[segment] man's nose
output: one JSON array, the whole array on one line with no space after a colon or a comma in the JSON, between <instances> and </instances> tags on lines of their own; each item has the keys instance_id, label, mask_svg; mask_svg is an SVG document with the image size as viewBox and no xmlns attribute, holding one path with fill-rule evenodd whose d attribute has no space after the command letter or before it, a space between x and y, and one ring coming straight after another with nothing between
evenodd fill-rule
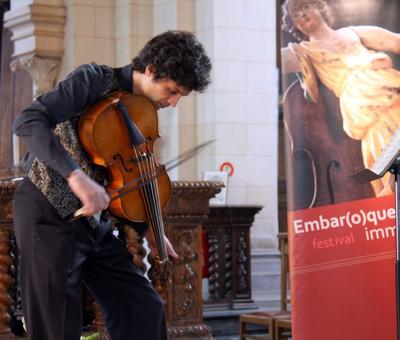
<instances>
[{"instance_id":1,"label":"man's nose","mask_svg":"<svg viewBox=\"0 0 400 340\"><path fill-rule=\"evenodd\" d=\"M177 104L181 96L178 93L177 95L171 96L168 101L168 102L172 107L176 107Z\"/></svg>"}]
</instances>

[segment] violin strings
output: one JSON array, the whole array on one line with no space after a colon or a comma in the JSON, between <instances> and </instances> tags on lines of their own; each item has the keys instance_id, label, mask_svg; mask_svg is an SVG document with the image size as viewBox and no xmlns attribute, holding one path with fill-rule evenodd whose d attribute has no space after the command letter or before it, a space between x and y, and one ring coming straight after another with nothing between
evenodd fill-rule
<instances>
[{"instance_id":1,"label":"violin strings","mask_svg":"<svg viewBox=\"0 0 400 340\"><path fill-rule=\"evenodd\" d=\"M157 248L160 252L159 256L162 261L166 260L167 257L163 235L164 235L163 228L163 222L160 218L160 207L158 196L158 192L154 189L157 188L155 181L155 173L152 169L156 169L152 165L151 160L155 160L152 156L149 160L148 153L144 156L139 156L139 153L135 147L134 148L136 157L138 160L138 166L142 180L144 184L142 192L145 200L146 209L152 228ZM144 169L142 168L142 161L144 161Z\"/></svg>"},{"instance_id":2,"label":"violin strings","mask_svg":"<svg viewBox=\"0 0 400 340\"><path fill-rule=\"evenodd\" d=\"M155 233L154 221L152 212L150 210L150 203L148 199L147 190L146 191L147 181L146 174L142 169L141 156L139 156L139 152L135 146L133 146L133 149L135 153L136 158L138 162L138 166L139 170L141 176L140 177L144 186L142 187L142 191L145 202L145 207L153 232Z\"/></svg>"},{"instance_id":3,"label":"violin strings","mask_svg":"<svg viewBox=\"0 0 400 340\"><path fill-rule=\"evenodd\" d=\"M147 164L148 168L147 171L150 175L149 186L149 190L151 195L152 201L156 203L153 206L154 210L154 216L157 221L157 226L158 226L157 230L159 234L158 240L160 243L160 249L163 253L159 255L162 259L166 259L167 257L165 246L164 237L163 239L164 233L164 229L160 205L157 181L155 179L155 170L156 172L154 157L153 153L149 153L150 155L147 160Z\"/></svg>"},{"instance_id":4,"label":"violin strings","mask_svg":"<svg viewBox=\"0 0 400 340\"><path fill-rule=\"evenodd\" d=\"M165 234L164 227L161 210L160 197L158 188L158 184L155 178L156 174L155 158L153 153L151 153L150 156L150 164L151 170L150 172L152 176L151 177L151 185L153 188L152 193L153 191L153 196L156 203L155 208L157 211L156 216L158 220L158 224L160 228L160 233L161 233L160 237L163 241L164 232ZM165 247L161 248L165 253L165 257L167 257L166 251ZM162 245L165 245L165 242L162 242Z\"/></svg>"},{"instance_id":5,"label":"violin strings","mask_svg":"<svg viewBox=\"0 0 400 340\"><path fill-rule=\"evenodd\" d=\"M149 175L151 178L151 173L147 156L144 160L144 166L146 167L145 171L146 179L146 183L144 187L144 190L148 204L148 205L151 209L151 214L152 222L154 226L153 231L155 235L155 240L157 244L160 244L159 240L160 236L160 232L158 226L158 222L156 214L154 197L153 196L152 190L151 183L149 179ZM150 204L150 202L152 203L154 204Z\"/></svg>"}]
</instances>

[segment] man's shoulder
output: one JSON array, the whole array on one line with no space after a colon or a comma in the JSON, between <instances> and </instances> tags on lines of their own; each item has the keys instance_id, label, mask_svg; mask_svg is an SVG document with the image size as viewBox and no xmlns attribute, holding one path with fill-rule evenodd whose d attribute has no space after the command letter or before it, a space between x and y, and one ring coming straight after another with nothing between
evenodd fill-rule
<instances>
[{"instance_id":1,"label":"man's shoulder","mask_svg":"<svg viewBox=\"0 0 400 340\"><path fill-rule=\"evenodd\" d=\"M109 66L99 64L92 63L88 64L83 64L74 69L71 73L68 74L66 78L68 78L72 76L79 76L91 78L99 78L106 77L113 73L113 68Z\"/></svg>"}]
</instances>

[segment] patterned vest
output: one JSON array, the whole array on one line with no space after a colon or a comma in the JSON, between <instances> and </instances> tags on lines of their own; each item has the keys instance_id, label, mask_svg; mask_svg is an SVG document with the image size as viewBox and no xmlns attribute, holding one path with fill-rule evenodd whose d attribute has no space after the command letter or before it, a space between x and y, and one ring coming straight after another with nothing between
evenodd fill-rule
<instances>
[{"instance_id":1,"label":"patterned vest","mask_svg":"<svg viewBox=\"0 0 400 340\"><path fill-rule=\"evenodd\" d=\"M62 219L74 213L81 205L79 200L70 189L66 180L56 172L35 158L27 175L28 177L42 193L54 208ZM104 177L103 171L97 167L92 165L88 157L82 149L79 142L76 130L77 124L79 117L71 120L57 124L53 132L57 137L70 156L88 176L101 184ZM106 85L104 91L99 98L100 99L119 88L118 83L115 76L114 69L106 66L104 81ZM93 218L88 218L89 222L93 227L97 224Z\"/></svg>"}]
</instances>

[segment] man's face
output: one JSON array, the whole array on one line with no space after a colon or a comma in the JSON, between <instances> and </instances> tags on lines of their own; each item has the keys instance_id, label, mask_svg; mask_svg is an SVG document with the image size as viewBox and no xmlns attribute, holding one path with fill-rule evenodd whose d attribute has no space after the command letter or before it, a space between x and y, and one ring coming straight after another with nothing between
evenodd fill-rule
<instances>
[{"instance_id":1,"label":"man's face","mask_svg":"<svg viewBox=\"0 0 400 340\"><path fill-rule=\"evenodd\" d=\"M147 66L144 75L145 75L144 79L142 83L142 95L143 95L155 103L157 109L168 107L176 107L178 102L181 97L189 95L191 91L188 90L184 87L178 84L174 81L168 78L154 80L154 74L152 66Z\"/></svg>"}]
</instances>

